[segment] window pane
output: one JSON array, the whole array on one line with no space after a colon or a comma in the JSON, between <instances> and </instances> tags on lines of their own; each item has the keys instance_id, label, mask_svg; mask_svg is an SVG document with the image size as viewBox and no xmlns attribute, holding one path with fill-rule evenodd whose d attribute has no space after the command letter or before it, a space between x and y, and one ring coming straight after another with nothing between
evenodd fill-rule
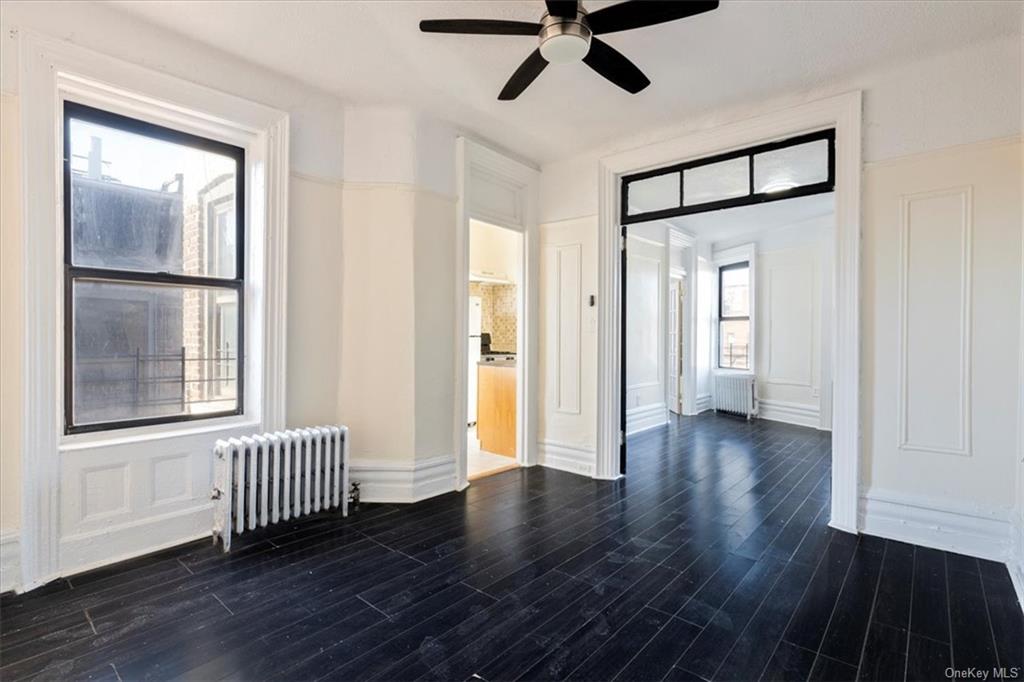
<instances>
[{"instance_id":1,"label":"window pane","mask_svg":"<svg viewBox=\"0 0 1024 682\"><path fill-rule=\"evenodd\" d=\"M749 320L722 320L720 324L719 345L720 343L719 364L720 368L739 369L749 369Z\"/></svg>"},{"instance_id":2,"label":"window pane","mask_svg":"<svg viewBox=\"0 0 1024 682\"><path fill-rule=\"evenodd\" d=\"M734 159L696 167L684 170L684 205L688 206L749 195L749 157L745 156Z\"/></svg>"},{"instance_id":3,"label":"window pane","mask_svg":"<svg viewBox=\"0 0 1024 682\"><path fill-rule=\"evenodd\" d=\"M235 278L236 233L234 227L237 163L232 157L72 118L69 125L71 178L72 261L74 265L228 278Z\"/></svg>"},{"instance_id":4,"label":"window pane","mask_svg":"<svg viewBox=\"0 0 1024 682\"><path fill-rule=\"evenodd\" d=\"M799 186L828 181L828 140L823 139L756 155L754 159L754 181L756 193L769 193L781 191Z\"/></svg>"},{"instance_id":5,"label":"window pane","mask_svg":"<svg viewBox=\"0 0 1024 682\"><path fill-rule=\"evenodd\" d=\"M723 269L721 273L721 317L749 317L749 267Z\"/></svg>"},{"instance_id":6,"label":"window pane","mask_svg":"<svg viewBox=\"0 0 1024 682\"><path fill-rule=\"evenodd\" d=\"M187 287L82 280L74 281L73 386L73 417L76 424L231 411L237 406L238 349L238 295L234 289Z\"/></svg>"},{"instance_id":7,"label":"window pane","mask_svg":"<svg viewBox=\"0 0 1024 682\"><path fill-rule=\"evenodd\" d=\"M680 207L680 179L678 171L630 182L627 186L627 215L635 215L655 211Z\"/></svg>"}]
</instances>

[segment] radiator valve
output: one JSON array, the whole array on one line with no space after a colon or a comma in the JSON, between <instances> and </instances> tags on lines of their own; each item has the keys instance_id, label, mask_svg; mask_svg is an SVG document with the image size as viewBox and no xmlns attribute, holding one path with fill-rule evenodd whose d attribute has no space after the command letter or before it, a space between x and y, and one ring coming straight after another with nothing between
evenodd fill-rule
<instances>
[{"instance_id":1,"label":"radiator valve","mask_svg":"<svg viewBox=\"0 0 1024 682\"><path fill-rule=\"evenodd\" d=\"M359 481L352 481L350 486L349 501L350 505L354 507L358 507L360 499L360 485Z\"/></svg>"}]
</instances>

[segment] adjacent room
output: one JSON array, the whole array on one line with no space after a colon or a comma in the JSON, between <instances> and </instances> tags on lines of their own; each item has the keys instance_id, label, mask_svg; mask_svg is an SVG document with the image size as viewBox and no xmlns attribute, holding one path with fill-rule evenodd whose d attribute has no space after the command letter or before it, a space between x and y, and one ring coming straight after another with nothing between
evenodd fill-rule
<instances>
[{"instance_id":1,"label":"adjacent room","mask_svg":"<svg viewBox=\"0 0 1024 682\"><path fill-rule=\"evenodd\" d=\"M518 320L521 308L518 292L521 279L522 235L516 231L470 220L469 275L469 354L467 406L468 410L468 475L470 480L517 468L517 384Z\"/></svg>"},{"instance_id":2,"label":"adjacent room","mask_svg":"<svg viewBox=\"0 0 1024 682\"><path fill-rule=\"evenodd\" d=\"M3 0L0 4L0 680L250 680L917 681L1021 679L1024 663L1024 0L261 0Z\"/></svg>"}]
</instances>

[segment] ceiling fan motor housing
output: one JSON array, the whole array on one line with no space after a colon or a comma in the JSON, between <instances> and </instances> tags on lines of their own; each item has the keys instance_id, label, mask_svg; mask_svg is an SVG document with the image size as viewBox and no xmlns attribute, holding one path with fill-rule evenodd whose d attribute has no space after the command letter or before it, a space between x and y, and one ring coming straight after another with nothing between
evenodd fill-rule
<instances>
[{"instance_id":1,"label":"ceiling fan motor housing","mask_svg":"<svg viewBox=\"0 0 1024 682\"><path fill-rule=\"evenodd\" d=\"M548 63L568 63L582 60L587 54L590 48L591 32L585 20L586 13L580 8L574 18L565 18L545 14L541 21L542 26L539 36L541 54Z\"/></svg>"}]
</instances>

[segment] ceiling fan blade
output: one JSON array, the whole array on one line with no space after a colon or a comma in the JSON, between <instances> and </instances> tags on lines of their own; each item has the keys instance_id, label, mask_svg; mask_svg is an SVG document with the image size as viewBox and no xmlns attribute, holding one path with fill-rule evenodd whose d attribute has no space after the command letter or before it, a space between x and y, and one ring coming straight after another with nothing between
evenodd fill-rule
<instances>
[{"instance_id":1,"label":"ceiling fan blade","mask_svg":"<svg viewBox=\"0 0 1024 682\"><path fill-rule=\"evenodd\" d=\"M549 63L542 57L539 48L534 50L512 75L498 96L498 100L512 100L516 98L532 83Z\"/></svg>"},{"instance_id":2,"label":"ceiling fan blade","mask_svg":"<svg viewBox=\"0 0 1024 682\"><path fill-rule=\"evenodd\" d=\"M578 4L576 0L546 0L547 12L552 16L563 18L576 19L578 8Z\"/></svg>"},{"instance_id":3,"label":"ceiling fan blade","mask_svg":"<svg viewBox=\"0 0 1024 682\"><path fill-rule=\"evenodd\" d=\"M424 20L420 22L420 31L430 33L478 34L493 35L516 35L537 36L542 28L539 23L497 20L455 19L443 19L441 20Z\"/></svg>"},{"instance_id":4,"label":"ceiling fan blade","mask_svg":"<svg viewBox=\"0 0 1024 682\"><path fill-rule=\"evenodd\" d=\"M717 9L719 5L718 0L627 0L620 3L597 10L587 16L587 22L593 34L597 35L649 26L676 20Z\"/></svg>"},{"instance_id":5,"label":"ceiling fan blade","mask_svg":"<svg viewBox=\"0 0 1024 682\"><path fill-rule=\"evenodd\" d=\"M595 37L591 39L590 50L583 60L592 69L616 85L634 95L650 85L650 81L636 65L615 49L606 43Z\"/></svg>"}]
</instances>

